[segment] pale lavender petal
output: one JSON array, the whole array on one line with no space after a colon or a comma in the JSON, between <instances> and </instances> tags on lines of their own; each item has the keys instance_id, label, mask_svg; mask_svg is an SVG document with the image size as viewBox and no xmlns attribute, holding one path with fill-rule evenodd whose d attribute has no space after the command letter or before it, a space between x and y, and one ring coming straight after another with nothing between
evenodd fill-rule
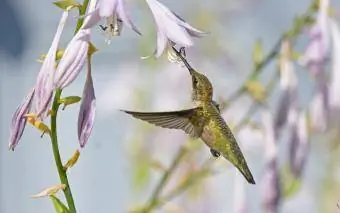
<instances>
[{"instance_id":1,"label":"pale lavender petal","mask_svg":"<svg viewBox=\"0 0 340 213\"><path fill-rule=\"evenodd\" d=\"M263 177L261 182L262 188L262 205L265 212L273 213L278 212L280 201L281 188L280 187L280 180L277 162L277 149L276 142L272 117L269 111L264 111L262 114L262 119L265 135L266 146L265 157L265 165Z\"/></svg>"},{"instance_id":2,"label":"pale lavender petal","mask_svg":"<svg viewBox=\"0 0 340 213\"><path fill-rule=\"evenodd\" d=\"M61 20L60 20L58 28L53 40L52 44L43 63L37 78L37 81L35 87L35 104L36 112L38 116L44 117L46 111L48 111L48 107L50 103L53 92L54 87L53 86L54 76L55 74L56 54L59 43L60 38L66 21L68 16L68 11L65 11L62 16Z\"/></svg>"},{"instance_id":3,"label":"pale lavender petal","mask_svg":"<svg viewBox=\"0 0 340 213\"><path fill-rule=\"evenodd\" d=\"M298 80L295 73L293 65L289 57L290 53L290 46L289 42L285 41L282 44L281 52L280 69L281 74L280 85L282 91L280 99L279 98L278 108L276 112L275 123L275 132L278 134L280 130L287 122L292 115L291 114L297 111L298 105L298 90L297 86L298 84Z\"/></svg>"},{"instance_id":4,"label":"pale lavender petal","mask_svg":"<svg viewBox=\"0 0 340 213\"><path fill-rule=\"evenodd\" d=\"M95 114L96 108L96 101L95 94L92 77L90 68L91 69L90 65L89 65L85 84L83 92L82 100L79 112L78 121L78 137L80 145L83 148L86 144L91 133L94 123Z\"/></svg>"},{"instance_id":5,"label":"pale lavender petal","mask_svg":"<svg viewBox=\"0 0 340 213\"><path fill-rule=\"evenodd\" d=\"M332 71L330 79L329 98L330 103L329 103L331 108L334 109L340 110L340 31L338 25L332 19L331 26L331 32L333 45L332 50Z\"/></svg>"},{"instance_id":6,"label":"pale lavender petal","mask_svg":"<svg viewBox=\"0 0 340 213\"><path fill-rule=\"evenodd\" d=\"M117 0L117 5L116 12L118 16L123 22L124 23L129 27L134 30L137 34L142 35L138 28L137 28L131 20L130 16L126 9L125 8L125 0Z\"/></svg>"},{"instance_id":7,"label":"pale lavender petal","mask_svg":"<svg viewBox=\"0 0 340 213\"><path fill-rule=\"evenodd\" d=\"M158 41L157 48L162 48L156 51L156 57L159 57L164 51L163 46L164 40L169 40L174 43L184 47L193 46L192 36L197 37L201 37L202 32L192 27L188 24L181 18L168 9L166 6L156 0L146 0L153 15L156 23L157 29L157 36L161 36L163 37L156 40ZM165 37L166 39L162 38Z\"/></svg>"},{"instance_id":8,"label":"pale lavender petal","mask_svg":"<svg viewBox=\"0 0 340 213\"><path fill-rule=\"evenodd\" d=\"M91 28L98 23L101 19L100 15L99 14L99 9L97 9L91 13L87 14L87 16L86 16L83 24L82 29L87 29Z\"/></svg>"},{"instance_id":9,"label":"pale lavender petal","mask_svg":"<svg viewBox=\"0 0 340 213\"><path fill-rule=\"evenodd\" d=\"M308 131L306 115L305 113L300 113L300 114L294 125L291 125L290 147L289 156L289 162L292 173L296 178L300 177L305 164L306 159L309 152L309 142Z\"/></svg>"},{"instance_id":10,"label":"pale lavender petal","mask_svg":"<svg viewBox=\"0 0 340 213\"><path fill-rule=\"evenodd\" d=\"M160 31L158 31L157 34L157 47L155 57L160 57L161 55L164 51L167 46L167 43L168 41L165 35Z\"/></svg>"},{"instance_id":11,"label":"pale lavender petal","mask_svg":"<svg viewBox=\"0 0 340 213\"><path fill-rule=\"evenodd\" d=\"M28 95L23 102L17 109L14 114L12 118L10 133L9 144L9 148L13 150L15 150L14 149L18 143L24 131L24 129L26 125L27 119L24 115L29 113L34 95L34 89L32 89L32 90Z\"/></svg>"},{"instance_id":12,"label":"pale lavender petal","mask_svg":"<svg viewBox=\"0 0 340 213\"><path fill-rule=\"evenodd\" d=\"M248 211L246 199L246 193L244 177L239 173L237 171L235 179L234 199L234 212L237 213L247 213Z\"/></svg>"},{"instance_id":13,"label":"pale lavender petal","mask_svg":"<svg viewBox=\"0 0 340 213\"><path fill-rule=\"evenodd\" d=\"M63 56L60 61L56 71L55 81L54 82L56 88L60 88L62 89L66 87L74 81L80 72L84 65L87 57L88 49L90 38L90 29L85 30L81 29L73 38L68 45L65 51Z\"/></svg>"},{"instance_id":14,"label":"pale lavender petal","mask_svg":"<svg viewBox=\"0 0 340 213\"><path fill-rule=\"evenodd\" d=\"M323 132L326 130L328 121L328 112L326 108L325 109L324 100L325 100L324 96L321 91L318 91L315 95L313 99L310 104L311 122L314 130Z\"/></svg>"},{"instance_id":15,"label":"pale lavender petal","mask_svg":"<svg viewBox=\"0 0 340 213\"><path fill-rule=\"evenodd\" d=\"M99 5L99 13L100 17L106 17L106 18L113 15L114 11L116 10L117 6L119 0L99 0L98 7Z\"/></svg>"}]
</instances>

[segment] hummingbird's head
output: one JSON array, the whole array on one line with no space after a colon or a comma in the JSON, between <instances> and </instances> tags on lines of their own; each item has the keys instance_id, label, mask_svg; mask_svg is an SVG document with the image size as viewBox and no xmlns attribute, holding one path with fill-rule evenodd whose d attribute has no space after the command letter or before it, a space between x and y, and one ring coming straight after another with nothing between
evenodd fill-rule
<instances>
[{"instance_id":1,"label":"hummingbird's head","mask_svg":"<svg viewBox=\"0 0 340 213\"><path fill-rule=\"evenodd\" d=\"M206 76L194 70L184 57L183 58L182 54L173 47L173 49L178 57L181 58L181 59L189 71L192 78L192 88L193 86L192 97L193 101L200 102L211 102L212 100L213 93L213 89L212 85L209 80Z\"/></svg>"}]
</instances>

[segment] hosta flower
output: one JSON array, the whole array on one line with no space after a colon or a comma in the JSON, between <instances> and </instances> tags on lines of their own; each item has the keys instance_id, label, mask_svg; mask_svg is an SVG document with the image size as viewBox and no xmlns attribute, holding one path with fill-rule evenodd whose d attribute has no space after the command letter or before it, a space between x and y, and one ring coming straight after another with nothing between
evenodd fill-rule
<instances>
[{"instance_id":1,"label":"hosta flower","mask_svg":"<svg viewBox=\"0 0 340 213\"><path fill-rule=\"evenodd\" d=\"M11 127L10 131L9 148L10 149L14 150L14 149L18 143L24 131L27 121L27 117L26 119L25 115L28 114L31 108L33 98L34 94L34 89L32 89L32 90L25 99L22 104L18 107L13 116L12 119Z\"/></svg>"},{"instance_id":2,"label":"hosta flower","mask_svg":"<svg viewBox=\"0 0 340 213\"><path fill-rule=\"evenodd\" d=\"M300 114L297 118L294 123L292 123L290 131L291 131L290 143L289 158L290 169L291 169L293 175L297 178L299 178L303 169L307 156L309 152L309 144L308 131L306 115L305 113L300 113Z\"/></svg>"},{"instance_id":3,"label":"hosta flower","mask_svg":"<svg viewBox=\"0 0 340 213\"><path fill-rule=\"evenodd\" d=\"M83 29L87 29L92 27L96 24L103 18L107 19L111 17L113 17L119 20L120 20L133 30L140 35L142 35L141 34L137 27L132 22L128 12L127 13L126 7L125 0L98 0L97 5L94 11L88 13L89 19L86 21L84 23Z\"/></svg>"},{"instance_id":4,"label":"hosta flower","mask_svg":"<svg viewBox=\"0 0 340 213\"><path fill-rule=\"evenodd\" d=\"M322 132L326 130L328 124L329 114L328 99L328 95L326 85L325 85L323 90L319 85L319 89L316 93L310 104L310 107L311 121L313 129L318 131L322 131Z\"/></svg>"},{"instance_id":5,"label":"hosta flower","mask_svg":"<svg viewBox=\"0 0 340 213\"><path fill-rule=\"evenodd\" d=\"M277 161L277 149L274 128L272 117L269 111L265 111L262 115L262 120L265 133L266 148L265 149L265 168L262 180L262 204L264 212L273 213L278 212L279 205L280 201L280 181L278 168Z\"/></svg>"},{"instance_id":6,"label":"hosta flower","mask_svg":"<svg viewBox=\"0 0 340 213\"><path fill-rule=\"evenodd\" d=\"M43 62L42 66L38 75L37 80L35 87L35 109L37 114L43 118L46 114L46 112L51 101L52 96L54 87L53 86L53 81L55 73L56 59L56 54L58 47L60 39L65 23L68 16L68 11L65 11L62 16L61 20L60 20L58 28L53 40L52 44Z\"/></svg>"},{"instance_id":7,"label":"hosta flower","mask_svg":"<svg viewBox=\"0 0 340 213\"><path fill-rule=\"evenodd\" d=\"M301 60L302 64L309 67L316 64L323 64L325 61L329 47L329 42L330 38L329 31L329 19L328 14L329 4L329 0L321 0L319 10L317 15L316 22L309 32L310 41L308 45L304 55ZM318 71L317 69L312 71Z\"/></svg>"},{"instance_id":8,"label":"hosta flower","mask_svg":"<svg viewBox=\"0 0 340 213\"><path fill-rule=\"evenodd\" d=\"M95 107L95 95L91 71L90 62L88 65L88 70L86 78L86 80L83 92L82 100L79 112L78 121L78 139L81 147L84 147L87 142L92 130L94 122L96 108Z\"/></svg>"},{"instance_id":9,"label":"hosta flower","mask_svg":"<svg viewBox=\"0 0 340 213\"><path fill-rule=\"evenodd\" d=\"M284 41L282 44L281 53L280 67L281 75L281 80L280 84L282 91L278 106L277 113L275 119L275 132L278 133L282 126L286 124L286 123L290 118L294 114L298 107L298 91L297 84L298 82L295 73L293 65L290 59L290 45L288 41Z\"/></svg>"},{"instance_id":10,"label":"hosta flower","mask_svg":"<svg viewBox=\"0 0 340 213\"><path fill-rule=\"evenodd\" d=\"M330 106L333 110L334 109L340 110L340 58L340 32L339 27L335 21L331 21L331 26L332 44L333 42L332 49L332 71L330 79L329 96L329 102Z\"/></svg>"},{"instance_id":11,"label":"hosta flower","mask_svg":"<svg viewBox=\"0 0 340 213\"><path fill-rule=\"evenodd\" d=\"M67 46L65 50L64 54L59 63L56 72L54 80L54 84L55 88L60 88L62 89L66 87L74 81L83 67L85 63L87 57L90 38L90 34L91 30L89 29L83 30L85 29L80 29L76 35L72 39Z\"/></svg>"},{"instance_id":12,"label":"hosta flower","mask_svg":"<svg viewBox=\"0 0 340 213\"><path fill-rule=\"evenodd\" d=\"M157 28L157 48L155 52L155 56L158 57L162 54L169 43L172 45L177 44L180 46L185 47L192 46L193 44L192 37L202 37L208 33L206 33L196 29L183 20L183 19L176 14L172 12L163 4L156 0L146 0L150 8L155 20Z\"/></svg>"}]
</instances>

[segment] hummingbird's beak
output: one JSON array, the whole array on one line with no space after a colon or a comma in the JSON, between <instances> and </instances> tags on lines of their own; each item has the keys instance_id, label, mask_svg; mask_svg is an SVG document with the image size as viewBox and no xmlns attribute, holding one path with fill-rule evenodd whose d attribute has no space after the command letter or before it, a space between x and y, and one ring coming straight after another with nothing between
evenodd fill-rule
<instances>
[{"instance_id":1,"label":"hummingbird's beak","mask_svg":"<svg viewBox=\"0 0 340 213\"><path fill-rule=\"evenodd\" d=\"M178 50L174 47L172 47L173 50L176 54L182 61L189 71L192 76L193 72L194 71L195 71L187 61Z\"/></svg>"}]
</instances>

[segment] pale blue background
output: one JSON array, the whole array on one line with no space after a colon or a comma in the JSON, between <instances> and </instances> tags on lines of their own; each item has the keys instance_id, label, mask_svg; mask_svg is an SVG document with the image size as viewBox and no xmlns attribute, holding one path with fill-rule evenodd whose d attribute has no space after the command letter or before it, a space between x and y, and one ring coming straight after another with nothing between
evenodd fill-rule
<instances>
[{"instance_id":1,"label":"pale blue background","mask_svg":"<svg viewBox=\"0 0 340 213\"><path fill-rule=\"evenodd\" d=\"M8 151L7 146L10 120L15 109L35 82L35 78L41 66L35 60L39 55L47 51L49 47L62 11L46 0L0 0L0 85L1 99L0 122L1 127L0 166L0 213L11 213L53 212L50 201L46 199L35 200L28 197L59 181L55 167L48 138L40 139L37 131L28 125L19 145L14 152ZM141 51L135 51L140 47L140 43L150 39L154 32L149 30L144 37L136 36L129 28L124 28L123 35L108 46L104 43L104 39L97 27L93 32L93 41L101 51L93 60L93 73L98 100L98 114L93 132L86 148L82 150L80 162L68 173L78 211L82 213L105 212L124 212L132 205L141 203L146 197L133 200L129 180L130 170L129 159L127 159L125 139L130 133L126 132L131 119L115 111L122 106L114 105L105 105L104 99L110 99L116 95L114 90L108 90L110 84L115 84L116 72L128 72L134 69L146 82L151 69L146 61L141 61L138 57L152 53L154 46L149 46ZM251 49L256 38L263 38L265 50L271 47L283 31L289 27L294 16L304 11L310 0L304 0L253 0L217 1L194 0L178 1L163 0L163 2L188 20L194 20L193 10L208 8L219 15L219 22L209 29L219 40L220 45L224 46L225 54L215 61L217 65L214 69L225 69L227 78L222 81L214 71L209 71L221 88L233 88L233 83L242 81L251 68ZM284 203L282 212L311 213L317 212L316 204L316 189L307 189L311 185L317 189L321 178L324 159L320 153L325 152L314 146L307 168L306 187L296 199ZM77 106L72 106L62 113L59 122L61 152L65 159L78 147L76 132ZM129 3L133 19L140 30L145 32L148 24L154 24L144 1L129 1ZM224 197L217 212L231 212L232 200L232 185L228 184L226 179L218 178L220 190ZM196 41L197 46L192 51L191 61L197 65L206 55L200 42ZM254 188L250 189L249 204L253 209L249 212L259 212L258 202L260 198ZM81 94L83 85L83 75L65 92L70 95ZM62 46L66 45L74 29L74 20L66 27L62 39ZM130 63L132 68L124 70L124 64ZM204 42L208 45L212 38L206 37ZM262 169L258 167L255 171L259 177ZM232 57L233 65L229 64L228 53ZM261 154L251 156L254 161ZM214 63L214 57L206 59ZM134 106L123 105L129 109ZM148 43L155 45L155 40ZM119 84L130 83L126 81ZM213 67L209 65L206 69Z\"/></svg>"}]
</instances>

